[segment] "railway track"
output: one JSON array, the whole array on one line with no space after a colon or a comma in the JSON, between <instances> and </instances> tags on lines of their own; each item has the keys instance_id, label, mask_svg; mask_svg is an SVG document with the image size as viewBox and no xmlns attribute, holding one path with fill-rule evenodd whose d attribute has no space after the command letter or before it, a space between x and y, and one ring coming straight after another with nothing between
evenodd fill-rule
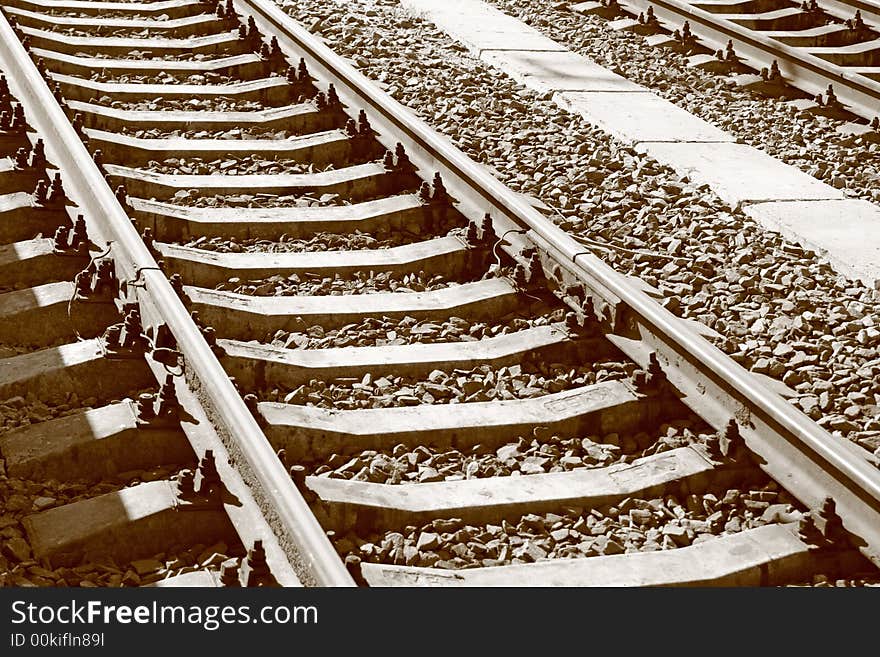
<instances>
[{"instance_id":1,"label":"railway track","mask_svg":"<svg viewBox=\"0 0 880 657\"><path fill-rule=\"evenodd\" d=\"M65 195L64 178L47 155L43 140L29 127L22 105L11 96L5 78L0 79L2 224L0 255L0 338L3 358L0 367L3 428L0 445L3 458L0 586L198 586L295 584L298 580L241 479L223 461L226 451L207 420L201 405L177 374L175 350L156 345L157 335L145 332L137 303L119 303L114 255L91 241L95 233L78 206Z\"/></svg>"},{"instance_id":2,"label":"railway track","mask_svg":"<svg viewBox=\"0 0 880 657\"><path fill-rule=\"evenodd\" d=\"M200 583L412 584L791 584L872 572L880 557L880 472L857 447L828 434L646 295L635 281L617 274L366 80L270 3L259 0L214 4L177 0L150 3L16 0L2 3L0 56L12 89L83 214L88 240L68 274L89 263L115 282L104 298L109 311L122 307L125 319L101 341L74 343L125 352L124 372L144 371L135 399L152 383L166 387L141 422L191 439L175 462L172 503L193 495L199 509L230 521L239 539L229 554L205 557L220 574L186 574ZM8 475L30 483L52 475L40 470L16 473L13 430L0 438ZM29 513L19 533L43 568L53 564ZM184 409L170 418L161 410L171 384ZM210 433L213 462L187 430ZM85 470L116 461L86 454L75 459ZM236 525L230 495L254 512ZM110 541L97 539L85 557L99 561ZM10 281L21 286L26 265L10 264ZM142 337L135 351L125 342L130 330ZM86 321L78 304L70 304L70 319ZM247 580L256 561L266 581ZM69 525L49 522L62 542ZM105 377L129 392L125 376ZM143 450L152 468L157 450Z\"/></svg>"},{"instance_id":3,"label":"railway track","mask_svg":"<svg viewBox=\"0 0 880 657\"><path fill-rule=\"evenodd\" d=\"M847 111L873 122L875 129L880 116L880 7L872 0L810 0L800 3L783 0L712 0L692 2L681 0L626 0L618 4L615 0L572 4L575 11L603 14L616 19L622 10L636 17L617 20L616 26L645 33L651 42L696 51L701 44L715 54L693 54L691 65L732 69L745 64L761 74L743 76L740 81L743 85L771 90L789 84L810 94L825 111Z\"/></svg>"}]
</instances>

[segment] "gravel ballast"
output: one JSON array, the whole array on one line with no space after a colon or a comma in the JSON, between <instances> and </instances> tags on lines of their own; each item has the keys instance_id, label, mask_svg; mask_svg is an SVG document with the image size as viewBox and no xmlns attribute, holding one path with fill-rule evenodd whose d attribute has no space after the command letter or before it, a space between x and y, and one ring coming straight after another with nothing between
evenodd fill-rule
<instances>
[{"instance_id":1,"label":"gravel ballast","mask_svg":"<svg viewBox=\"0 0 880 657\"><path fill-rule=\"evenodd\" d=\"M319 325L306 325L305 320L296 331L277 331L266 337L266 342L276 347L310 349L352 347L395 346L412 344L444 343L469 341L509 334L532 327L543 326L563 320L565 312L560 309L550 311L550 305L539 300L529 309L524 308L522 312L514 312L491 323L470 320L455 316L443 321L419 320L409 316L398 319L386 317L365 318L362 322L346 325L337 329L325 329Z\"/></svg>"},{"instance_id":2,"label":"gravel ballast","mask_svg":"<svg viewBox=\"0 0 880 657\"><path fill-rule=\"evenodd\" d=\"M400 531L376 533L361 537L352 531L336 539L335 547L348 560L451 569L498 566L560 558L577 558L679 548L772 523L797 521L801 514L790 497L772 482L742 492L734 489L687 495L669 495L650 499L627 498L615 504L591 509L573 506L554 513L526 514L514 522L470 526L457 519L437 520L421 527L409 526Z\"/></svg>"},{"instance_id":3,"label":"gravel ballast","mask_svg":"<svg viewBox=\"0 0 880 657\"><path fill-rule=\"evenodd\" d=\"M582 468L605 467L619 463L627 463L639 458L707 440L714 432L695 416L658 426L654 431L628 435L609 434L579 437L559 436L539 427L529 436L520 436L492 451L478 444L468 451L421 446L411 449L401 443L389 451L366 450L350 455L333 454L325 463L314 463L312 474L323 477L387 484L398 484L466 480L502 476L516 476L569 471Z\"/></svg>"},{"instance_id":4,"label":"gravel ballast","mask_svg":"<svg viewBox=\"0 0 880 657\"><path fill-rule=\"evenodd\" d=\"M396 2L371 0L328 6L314 2L281 3L283 8L438 130L446 134L471 157L491 167L514 190L535 196L554 211L548 215L572 234L603 245L595 250L620 271L640 276L664 292L664 304L676 314L704 322L727 337L719 345L741 363L785 380L797 392L792 402L808 410L822 425L873 450L880 446L880 368L876 348L880 334L873 326L879 307L872 289L841 278L818 257L763 229L741 213L731 210L711 192L574 118L545 97L522 88L502 74L465 55L464 49L427 23L406 15Z\"/></svg>"},{"instance_id":5,"label":"gravel ballast","mask_svg":"<svg viewBox=\"0 0 880 657\"><path fill-rule=\"evenodd\" d=\"M278 240L268 240L252 238L237 240L229 238L215 238L200 237L187 241L184 246L221 253L290 253L336 251L375 250L386 249L422 241L424 237L421 232L413 233L403 228L393 231L389 228L379 228L372 234L359 231L351 233L338 233L320 232L312 233L309 238L296 238L286 235L280 236ZM464 230L454 229L446 234L464 236ZM442 235L442 230L435 233Z\"/></svg>"},{"instance_id":6,"label":"gravel ballast","mask_svg":"<svg viewBox=\"0 0 880 657\"><path fill-rule=\"evenodd\" d=\"M598 16L586 16L570 11L565 5L537 4L523 0L493 0L491 4L547 35L574 52L584 55L724 130L740 140L806 172L852 197L880 203L880 144L861 137L850 137L836 130L854 118L834 117L797 109L784 99L761 96L736 85L735 74L717 75L686 64L689 55L667 48L649 46L642 36L612 29L606 20Z\"/></svg>"},{"instance_id":7,"label":"gravel ballast","mask_svg":"<svg viewBox=\"0 0 880 657\"><path fill-rule=\"evenodd\" d=\"M7 477L0 472L0 585L24 587L43 586L108 587L141 586L174 576L198 570L210 570L219 571L222 564L232 558L238 562L243 554L241 546L231 548L222 542L210 546L200 545L172 547L169 551L127 563L118 563L109 557L95 562L84 562L74 567L51 568L48 564L36 560L21 521L28 515L114 492L146 482L168 479L180 469L176 466L162 466L145 471L127 473L97 483L44 481L34 481Z\"/></svg>"},{"instance_id":8,"label":"gravel ballast","mask_svg":"<svg viewBox=\"0 0 880 657\"><path fill-rule=\"evenodd\" d=\"M583 364L551 363L528 357L520 364L500 368L490 365L480 365L471 369L434 370L425 378L394 375L393 371L366 375L362 378L341 377L325 381L315 379L292 390L272 387L258 391L258 396L264 401L314 406L342 410L415 406L423 404L447 404L522 399L528 399L601 382L625 378L632 374L636 366L630 362L610 361Z\"/></svg>"}]
</instances>

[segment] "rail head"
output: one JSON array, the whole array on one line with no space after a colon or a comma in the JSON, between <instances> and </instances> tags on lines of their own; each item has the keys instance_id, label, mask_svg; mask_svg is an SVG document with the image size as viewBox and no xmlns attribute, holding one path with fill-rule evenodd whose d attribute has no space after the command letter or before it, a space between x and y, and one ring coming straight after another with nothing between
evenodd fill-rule
<instances>
[{"instance_id":1,"label":"rail head","mask_svg":"<svg viewBox=\"0 0 880 657\"><path fill-rule=\"evenodd\" d=\"M389 148L401 141L414 164L423 172L439 171L459 210L471 219L492 212L496 230L514 231L505 247L516 258L522 248L536 248L544 254L544 274L561 289L573 284L582 286L596 306L614 310L604 314L611 327L608 337L644 368L653 350L686 403L721 431L732 418L737 420L744 439L765 470L808 506L818 506L827 495L833 496L847 529L858 538L863 553L880 565L880 472L859 448L828 433L679 319L578 243L529 204L523 197L507 187L386 93L269 0L233 0L237 10L246 17L253 17L263 33L277 37L283 51L293 61L302 56L311 70L323 83L332 82L339 96L354 115L363 108L382 143Z\"/></svg>"}]
</instances>

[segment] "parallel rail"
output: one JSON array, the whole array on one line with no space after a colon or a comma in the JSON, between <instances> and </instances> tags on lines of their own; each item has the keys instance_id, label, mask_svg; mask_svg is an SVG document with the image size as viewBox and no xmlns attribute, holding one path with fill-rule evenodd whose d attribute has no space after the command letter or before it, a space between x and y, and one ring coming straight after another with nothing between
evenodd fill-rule
<instances>
[{"instance_id":1,"label":"parallel rail","mask_svg":"<svg viewBox=\"0 0 880 657\"><path fill-rule=\"evenodd\" d=\"M836 96L851 112L870 121L880 116L880 81L833 63L727 19L683 0L624 0L619 4L629 12L636 15L644 13L651 9L661 25L671 31L680 29L685 21L689 23L691 32L700 42L714 50L724 51L729 41L733 44L737 57L744 63L757 70L769 68L775 60L784 81L815 96L825 94L830 84ZM866 23L870 25L873 18L875 27L878 8L872 3L845 1L818 4L830 14L842 19L851 19L857 10L861 10Z\"/></svg>"}]
</instances>

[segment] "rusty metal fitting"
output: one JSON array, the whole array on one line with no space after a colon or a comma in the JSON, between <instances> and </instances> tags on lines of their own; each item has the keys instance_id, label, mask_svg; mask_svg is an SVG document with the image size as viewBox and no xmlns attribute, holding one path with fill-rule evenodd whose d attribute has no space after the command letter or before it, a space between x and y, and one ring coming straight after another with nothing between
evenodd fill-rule
<instances>
[{"instance_id":1,"label":"rusty metal fitting","mask_svg":"<svg viewBox=\"0 0 880 657\"><path fill-rule=\"evenodd\" d=\"M468 223L465 238L469 247L476 248L482 246L482 241L479 237L479 230L475 222L472 221Z\"/></svg>"},{"instance_id":2,"label":"rusty metal fitting","mask_svg":"<svg viewBox=\"0 0 880 657\"><path fill-rule=\"evenodd\" d=\"M233 0L226 0L226 4L225 8L227 16L231 16L235 15L235 11L233 3Z\"/></svg>"},{"instance_id":3,"label":"rusty metal fitting","mask_svg":"<svg viewBox=\"0 0 880 657\"><path fill-rule=\"evenodd\" d=\"M71 246L80 246L88 241L88 236L86 224L83 214L78 214L73 226L73 230L71 242Z\"/></svg>"},{"instance_id":4,"label":"rusty metal fitting","mask_svg":"<svg viewBox=\"0 0 880 657\"><path fill-rule=\"evenodd\" d=\"M566 313L564 318L566 327L569 330L575 332L581 330L581 323L576 312L570 311Z\"/></svg>"},{"instance_id":5,"label":"rusty metal fitting","mask_svg":"<svg viewBox=\"0 0 880 657\"><path fill-rule=\"evenodd\" d=\"M306 469L303 465L292 465L289 469L289 473L292 479L297 486L297 487L301 489L305 487Z\"/></svg>"},{"instance_id":6,"label":"rusty metal fitting","mask_svg":"<svg viewBox=\"0 0 880 657\"><path fill-rule=\"evenodd\" d=\"M648 6L644 14L640 13L639 16L639 23L648 26L654 27L658 26L658 22L652 6Z\"/></svg>"},{"instance_id":7,"label":"rusty metal fitting","mask_svg":"<svg viewBox=\"0 0 880 657\"><path fill-rule=\"evenodd\" d=\"M115 195L117 200L124 209L129 209L128 196L124 185L118 185L115 191Z\"/></svg>"},{"instance_id":8,"label":"rusty metal fitting","mask_svg":"<svg viewBox=\"0 0 880 657\"><path fill-rule=\"evenodd\" d=\"M160 388L157 399L157 415L161 417L177 417L180 406L176 393L173 378L169 373Z\"/></svg>"},{"instance_id":9,"label":"rusty metal fitting","mask_svg":"<svg viewBox=\"0 0 880 657\"><path fill-rule=\"evenodd\" d=\"M268 61L271 57L271 51L270 47L266 42L262 42L259 51L259 55L263 60Z\"/></svg>"},{"instance_id":10,"label":"rusty metal fitting","mask_svg":"<svg viewBox=\"0 0 880 657\"><path fill-rule=\"evenodd\" d=\"M136 416L139 422L147 423L156 418L155 405L155 397L153 393L140 393L135 403Z\"/></svg>"},{"instance_id":11,"label":"rusty metal fitting","mask_svg":"<svg viewBox=\"0 0 880 657\"><path fill-rule=\"evenodd\" d=\"M418 195L419 199L422 204L431 204L431 188L430 184L426 182L422 182L420 186Z\"/></svg>"},{"instance_id":12,"label":"rusty metal fitting","mask_svg":"<svg viewBox=\"0 0 880 657\"><path fill-rule=\"evenodd\" d=\"M220 571L220 582L226 587L240 587L241 585L239 578L239 565L237 559L228 559L221 564Z\"/></svg>"},{"instance_id":13,"label":"rusty metal fitting","mask_svg":"<svg viewBox=\"0 0 880 657\"><path fill-rule=\"evenodd\" d=\"M811 513L804 513L798 521L797 533L799 538L813 550L819 549L827 547L827 542L817 526Z\"/></svg>"},{"instance_id":14,"label":"rusty metal fitting","mask_svg":"<svg viewBox=\"0 0 880 657\"><path fill-rule=\"evenodd\" d=\"M226 16L226 12L224 7L222 3L218 3L215 10L215 14L218 19L224 19Z\"/></svg>"},{"instance_id":15,"label":"rusty metal fitting","mask_svg":"<svg viewBox=\"0 0 880 657\"><path fill-rule=\"evenodd\" d=\"M735 418L731 418L725 428L724 435L724 446L726 456L733 458L748 449L743 439L737 422Z\"/></svg>"},{"instance_id":16,"label":"rusty metal fitting","mask_svg":"<svg viewBox=\"0 0 880 657\"><path fill-rule=\"evenodd\" d=\"M245 405L251 413L255 418L260 418L258 407L259 402L257 396L252 393L244 395L243 400Z\"/></svg>"},{"instance_id":17,"label":"rusty metal fitting","mask_svg":"<svg viewBox=\"0 0 880 657\"><path fill-rule=\"evenodd\" d=\"M763 67L760 72L762 79L766 82L778 83L782 81L781 73L779 69L777 60L773 60L769 69Z\"/></svg>"},{"instance_id":18,"label":"rusty metal fitting","mask_svg":"<svg viewBox=\"0 0 880 657\"><path fill-rule=\"evenodd\" d=\"M207 343L212 349L217 346L216 341L216 334L215 329L211 326L206 326L202 329L202 333Z\"/></svg>"},{"instance_id":19,"label":"rusty metal fitting","mask_svg":"<svg viewBox=\"0 0 880 657\"><path fill-rule=\"evenodd\" d=\"M341 106L341 102L338 95L336 90L334 84L330 83L328 87L327 92L327 100L329 106L335 108Z\"/></svg>"},{"instance_id":20,"label":"rusty metal fitting","mask_svg":"<svg viewBox=\"0 0 880 657\"><path fill-rule=\"evenodd\" d=\"M707 437L704 444L707 454L712 461L721 461L725 457L721 443L721 437L717 432Z\"/></svg>"},{"instance_id":21,"label":"rusty metal fitting","mask_svg":"<svg viewBox=\"0 0 880 657\"><path fill-rule=\"evenodd\" d=\"M171 331L165 323L158 323L148 332L150 333L152 350L149 355L156 361L162 363L167 367L173 367L178 365L181 354L178 349L177 341Z\"/></svg>"},{"instance_id":22,"label":"rusty metal fitting","mask_svg":"<svg viewBox=\"0 0 880 657\"><path fill-rule=\"evenodd\" d=\"M2 111L0 114L0 129L5 131L11 128L12 116L9 111Z\"/></svg>"},{"instance_id":23,"label":"rusty metal fitting","mask_svg":"<svg viewBox=\"0 0 880 657\"><path fill-rule=\"evenodd\" d=\"M247 38L247 27L245 24L241 24L238 28L238 39L241 40L246 40Z\"/></svg>"},{"instance_id":24,"label":"rusty metal fitting","mask_svg":"<svg viewBox=\"0 0 880 657\"><path fill-rule=\"evenodd\" d=\"M345 129L346 135L349 139L353 139L358 136L357 125L354 119L349 118L345 125Z\"/></svg>"},{"instance_id":25,"label":"rusty metal fitting","mask_svg":"<svg viewBox=\"0 0 880 657\"><path fill-rule=\"evenodd\" d=\"M35 168L43 166L46 164L45 149L44 143L42 139L37 139L30 153L30 166Z\"/></svg>"},{"instance_id":26,"label":"rusty metal fitting","mask_svg":"<svg viewBox=\"0 0 880 657\"><path fill-rule=\"evenodd\" d=\"M26 147L19 147L16 151L13 157L14 166L18 169L25 169L29 167L30 153L29 149Z\"/></svg>"},{"instance_id":27,"label":"rusty metal fitting","mask_svg":"<svg viewBox=\"0 0 880 657\"><path fill-rule=\"evenodd\" d=\"M273 36L270 41L270 60L280 60L283 56L277 37Z\"/></svg>"},{"instance_id":28,"label":"rusty metal fitting","mask_svg":"<svg viewBox=\"0 0 880 657\"><path fill-rule=\"evenodd\" d=\"M123 323L122 334L120 338L120 346L126 349L144 348L145 343L140 313L137 308L132 308L125 316Z\"/></svg>"},{"instance_id":29,"label":"rusty metal fitting","mask_svg":"<svg viewBox=\"0 0 880 657\"><path fill-rule=\"evenodd\" d=\"M278 585L268 566L262 540L254 540L254 545L248 552L247 556L243 562L240 569L240 580L243 586L248 587L265 587Z\"/></svg>"},{"instance_id":30,"label":"rusty metal fitting","mask_svg":"<svg viewBox=\"0 0 880 657\"><path fill-rule=\"evenodd\" d=\"M528 274L530 283L534 283L536 279L543 275L544 272L541 260L539 255L536 250L530 255L528 263Z\"/></svg>"},{"instance_id":31,"label":"rusty metal fitting","mask_svg":"<svg viewBox=\"0 0 880 657\"><path fill-rule=\"evenodd\" d=\"M150 252L154 257L158 255L158 251L156 247L155 241L156 241L151 227L148 226L143 228L141 235L145 245Z\"/></svg>"},{"instance_id":32,"label":"rusty metal fitting","mask_svg":"<svg viewBox=\"0 0 880 657\"><path fill-rule=\"evenodd\" d=\"M41 179L37 181L35 189L33 193L33 199L36 204L42 205L48 203L48 185L45 179Z\"/></svg>"},{"instance_id":33,"label":"rusty metal fitting","mask_svg":"<svg viewBox=\"0 0 880 657\"><path fill-rule=\"evenodd\" d=\"M23 129L26 124L26 120L23 107L20 102L14 105L13 114L13 118L11 126L16 129Z\"/></svg>"},{"instance_id":34,"label":"rusty metal fitting","mask_svg":"<svg viewBox=\"0 0 880 657\"><path fill-rule=\"evenodd\" d=\"M486 212L483 216L480 228L481 235L480 236L482 241L487 244L494 241L496 237L492 218L490 213Z\"/></svg>"},{"instance_id":35,"label":"rusty metal fitting","mask_svg":"<svg viewBox=\"0 0 880 657\"><path fill-rule=\"evenodd\" d=\"M845 21L845 25L847 26L849 30L859 32L865 30L866 26L862 18L860 10L856 10L854 17Z\"/></svg>"},{"instance_id":36,"label":"rusty metal fitting","mask_svg":"<svg viewBox=\"0 0 880 657\"><path fill-rule=\"evenodd\" d=\"M729 40L726 46L724 57L724 60L732 64L739 63L739 59L736 54L732 40Z\"/></svg>"},{"instance_id":37,"label":"rusty metal fitting","mask_svg":"<svg viewBox=\"0 0 880 657\"><path fill-rule=\"evenodd\" d=\"M826 93L824 103L825 106L831 108L842 108L843 106L837 97L833 89L833 85L829 84Z\"/></svg>"},{"instance_id":38,"label":"rusty metal fitting","mask_svg":"<svg viewBox=\"0 0 880 657\"><path fill-rule=\"evenodd\" d=\"M656 352L651 352L649 356L649 361L647 369L648 373L655 379L657 383L665 379L665 375L659 362Z\"/></svg>"},{"instance_id":39,"label":"rusty metal fitting","mask_svg":"<svg viewBox=\"0 0 880 657\"><path fill-rule=\"evenodd\" d=\"M299 82L304 83L310 82L311 78L308 69L307 64L304 58L300 58L297 68Z\"/></svg>"},{"instance_id":40,"label":"rusty metal fitting","mask_svg":"<svg viewBox=\"0 0 880 657\"><path fill-rule=\"evenodd\" d=\"M526 268L523 264L519 263L514 269L513 276L513 281L516 287L521 288L525 288L528 283L528 274Z\"/></svg>"},{"instance_id":41,"label":"rusty metal fitting","mask_svg":"<svg viewBox=\"0 0 880 657\"><path fill-rule=\"evenodd\" d=\"M328 108L328 102L327 97L325 92L320 91L315 94L314 101L316 106L319 111L322 111Z\"/></svg>"},{"instance_id":42,"label":"rusty metal fitting","mask_svg":"<svg viewBox=\"0 0 880 657\"><path fill-rule=\"evenodd\" d=\"M394 153L395 170L402 172L410 172L414 170L414 168L408 156L402 143L397 142Z\"/></svg>"},{"instance_id":43,"label":"rusty metal fitting","mask_svg":"<svg viewBox=\"0 0 880 657\"><path fill-rule=\"evenodd\" d=\"M103 169L104 164L104 160L103 153L101 149L97 149L92 153L92 158L96 165L99 169ZM124 207L125 203L121 199L120 202ZM117 189L117 195L119 189L120 185ZM117 196L118 200L119 198L118 194Z\"/></svg>"},{"instance_id":44,"label":"rusty metal fitting","mask_svg":"<svg viewBox=\"0 0 880 657\"><path fill-rule=\"evenodd\" d=\"M444 204L449 202L449 194L443 182L441 174L439 172L435 172L432 183L433 189L432 198L432 202L436 204Z\"/></svg>"},{"instance_id":45,"label":"rusty metal fitting","mask_svg":"<svg viewBox=\"0 0 880 657\"><path fill-rule=\"evenodd\" d=\"M75 298L79 298L81 299L88 298L92 292L92 273L88 269L77 273L74 279Z\"/></svg>"},{"instance_id":46,"label":"rusty metal fitting","mask_svg":"<svg viewBox=\"0 0 880 657\"><path fill-rule=\"evenodd\" d=\"M95 280L93 287L95 292L106 292L112 296L117 296L119 289L118 280L116 276L113 259L102 259L95 262L96 267Z\"/></svg>"},{"instance_id":47,"label":"rusty metal fitting","mask_svg":"<svg viewBox=\"0 0 880 657\"><path fill-rule=\"evenodd\" d=\"M195 472L190 469L185 469L180 472L177 477L177 487L179 497L186 498L192 498L195 494Z\"/></svg>"},{"instance_id":48,"label":"rusty metal fitting","mask_svg":"<svg viewBox=\"0 0 880 657\"><path fill-rule=\"evenodd\" d=\"M684 45L688 45L694 42L694 37L691 31L689 21L686 20L683 24L680 33L677 29L674 33L677 37L680 42Z\"/></svg>"},{"instance_id":49,"label":"rusty metal fitting","mask_svg":"<svg viewBox=\"0 0 880 657\"><path fill-rule=\"evenodd\" d=\"M76 112L73 117L72 124L73 127L81 137L84 136L84 118L81 112Z\"/></svg>"},{"instance_id":50,"label":"rusty metal fitting","mask_svg":"<svg viewBox=\"0 0 880 657\"><path fill-rule=\"evenodd\" d=\"M594 302L592 297L585 294L581 305L584 316L587 321L593 324L599 321L598 315L596 312Z\"/></svg>"},{"instance_id":51,"label":"rusty metal fitting","mask_svg":"<svg viewBox=\"0 0 880 657\"><path fill-rule=\"evenodd\" d=\"M5 98L9 96L10 92L7 79L4 75L0 74L0 97Z\"/></svg>"},{"instance_id":52,"label":"rusty metal fitting","mask_svg":"<svg viewBox=\"0 0 880 657\"><path fill-rule=\"evenodd\" d=\"M217 469L213 450L208 449L199 462L198 471L200 476L199 485L199 493L203 495L214 492L221 487L222 482Z\"/></svg>"},{"instance_id":53,"label":"rusty metal fitting","mask_svg":"<svg viewBox=\"0 0 880 657\"><path fill-rule=\"evenodd\" d=\"M184 286L182 278L179 273L173 273L169 278L169 283L174 291L179 295L177 296L182 296L184 291Z\"/></svg>"},{"instance_id":54,"label":"rusty metal fitting","mask_svg":"<svg viewBox=\"0 0 880 657\"><path fill-rule=\"evenodd\" d=\"M361 109L358 114L357 125L358 134L363 137L371 136L373 133L372 126L371 126L365 110Z\"/></svg>"},{"instance_id":55,"label":"rusty metal fitting","mask_svg":"<svg viewBox=\"0 0 880 657\"><path fill-rule=\"evenodd\" d=\"M636 391L642 394L655 394L661 391L665 380L665 376L660 365L656 352L651 352L649 356L649 361L646 369L638 369L634 371L632 376L631 381Z\"/></svg>"},{"instance_id":56,"label":"rusty metal fitting","mask_svg":"<svg viewBox=\"0 0 880 657\"><path fill-rule=\"evenodd\" d=\"M123 326L120 322L107 327L101 337L102 340L107 351L113 353L117 352L122 339L122 330Z\"/></svg>"},{"instance_id":57,"label":"rusty metal fitting","mask_svg":"<svg viewBox=\"0 0 880 657\"><path fill-rule=\"evenodd\" d=\"M836 510L836 503L832 497L826 496L817 511L813 512L814 522L822 534L829 543L838 544L847 540L847 534L843 526L842 520Z\"/></svg>"},{"instance_id":58,"label":"rusty metal fitting","mask_svg":"<svg viewBox=\"0 0 880 657\"><path fill-rule=\"evenodd\" d=\"M62 201L65 195L60 173L56 173L53 178L48 194L48 203L58 203Z\"/></svg>"},{"instance_id":59,"label":"rusty metal fitting","mask_svg":"<svg viewBox=\"0 0 880 657\"><path fill-rule=\"evenodd\" d=\"M63 225L58 227L53 237L53 249L58 252L67 252L70 248L70 242L71 228Z\"/></svg>"}]
</instances>

